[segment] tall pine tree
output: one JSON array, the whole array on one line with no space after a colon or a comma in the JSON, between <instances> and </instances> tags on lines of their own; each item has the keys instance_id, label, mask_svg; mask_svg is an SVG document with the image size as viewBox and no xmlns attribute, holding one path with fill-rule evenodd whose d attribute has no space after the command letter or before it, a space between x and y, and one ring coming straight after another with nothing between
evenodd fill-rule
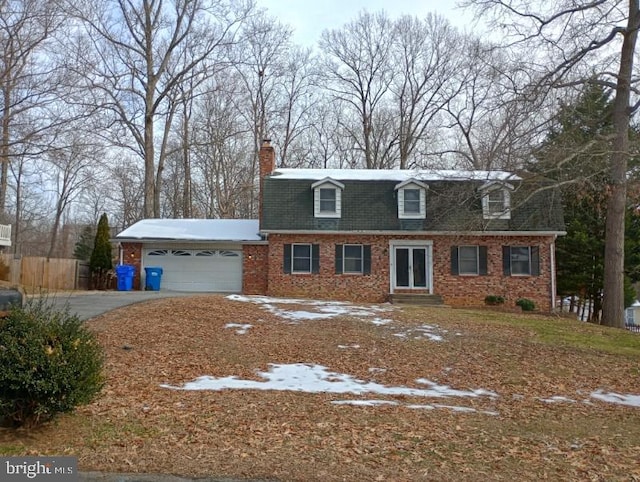
<instances>
[{"instance_id":1,"label":"tall pine tree","mask_svg":"<svg viewBox=\"0 0 640 482\"><path fill-rule=\"evenodd\" d=\"M600 321L604 278L604 259L608 189L608 161L612 144L612 134L613 130L611 93L598 85L588 85L575 104L562 106L555 126L551 130L539 153L536 164L531 168L560 183L563 195L567 235L557 240L557 283L558 295L577 297L583 305L590 306L588 320L596 323ZM637 242L630 239L633 235L633 229L627 233L628 246L625 267L632 281L640 279L640 252ZM640 229L640 220L635 210L630 206L627 213L627 226L633 225Z\"/></svg>"}]
</instances>

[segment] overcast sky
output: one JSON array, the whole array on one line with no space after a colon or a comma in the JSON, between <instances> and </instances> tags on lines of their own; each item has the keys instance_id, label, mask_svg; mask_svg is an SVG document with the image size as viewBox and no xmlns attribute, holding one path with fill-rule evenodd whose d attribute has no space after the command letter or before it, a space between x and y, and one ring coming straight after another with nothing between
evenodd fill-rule
<instances>
[{"instance_id":1,"label":"overcast sky","mask_svg":"<svg viewBox=\"0 0 640 482\"><path fill-rule=\"evenodd\" d=\"M268 9L269 13L279 19L282 23L287 24L294 28L294 42L306 46L314 46L318 41L323 30L339 28L356 17L359 12L365 9L370 12L386 11L390 18L395 18L404 14L415 15L423 18L428 12L436 12L447 18L453 25L461 29L470 28L473 18L470 12L466 12L455 7L457 0L322 0L318 1L304 0L257 0L258 6Z\"/></svg>"}]
</instances>

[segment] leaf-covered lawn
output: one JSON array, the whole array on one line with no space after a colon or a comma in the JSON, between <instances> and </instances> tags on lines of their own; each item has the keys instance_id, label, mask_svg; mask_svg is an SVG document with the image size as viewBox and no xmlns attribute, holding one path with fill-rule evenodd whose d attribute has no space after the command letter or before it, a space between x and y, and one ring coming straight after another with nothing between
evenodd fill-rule
<instances>
[{"instance_id":1,"label":"leaf-covered lawn","mask_svg":"<svg viewBox=\"0 0 640 482\"><path fill-rule=\"evenodd\" d=\"M35 432L0 431L0 454L76 454L82 471L143 472L201 476L227 476L292 480L640 480L640 407L602 402L597 394L640 395L640 336L560 318L440 308L359 307L237 297L233 299L213 295L190 298L164 299L121 309L90 321L107 353L108 383L98 401ZM329 372L328 378L318 383L353 383L354 391L310 393L304 390L309 380L291 378ZM227 377L252 385L255 389L181 390L203 375L218 383ZM266 376L274 371L291 390L265 390ZM405 388L419 394L429 388L442 391L443 397L401 394ZM396 390L393 395L373 391L357 392L362 385ZM450 396L449 390L462 393L480 391L478 396ZM291 366L304 369L290 372Z\"/></svg>"}]
</instances>

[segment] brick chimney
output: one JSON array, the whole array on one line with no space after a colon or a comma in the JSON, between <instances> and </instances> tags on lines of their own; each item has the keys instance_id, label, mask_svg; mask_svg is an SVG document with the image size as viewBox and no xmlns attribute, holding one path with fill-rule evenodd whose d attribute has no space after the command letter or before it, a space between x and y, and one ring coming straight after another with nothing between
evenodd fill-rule
<instances>
[{"instance_id":1,"label":"brick chimney","mask_svg":"<svg viewBox=\"0 0 640 482\"><path fill-rule=\"evenodd\" d=\"M275 150L271 145L271 139L264 139L259 151L260 186L259 195L259 220L261 225L262 219L263 190L264 178L272 173L275 169Z\"/></svg>"}]
</instances>

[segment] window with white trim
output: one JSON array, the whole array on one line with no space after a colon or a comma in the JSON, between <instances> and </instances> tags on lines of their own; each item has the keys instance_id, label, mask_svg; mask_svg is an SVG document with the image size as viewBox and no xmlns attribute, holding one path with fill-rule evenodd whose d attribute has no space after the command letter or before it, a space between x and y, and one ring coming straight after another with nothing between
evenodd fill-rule
<instances>
[{"instance_id":1,"label":"window with white trim","mask_svg":"<svg viewBox=\"0 0 640 482\"><path fill-rule=\"evenodd\" d=\"M536 276L540 274L540 259L538 246L503 246L503 262L504 274L508 276Z\"/></svg>"},{"instance_id":2,"label":"window with white trim","mask_svg":"<svg viewBox=\"0 0 640 482\"><path fill-rule=\"evenodd\" d=\"M484 192L482 196L483 219L511 219L511 198L510 196L513 185L493 183L481 188Z\"/></svg>"},{"instance_id":3,"label":"window with white trim","mask_svg":"<svg viewBox=\"0 0 640 482\"><path fill-rule=\"evenodd\" d=\"M478 246L459 246L458 251L459 274L464 275L477 275L479 272L479 265Z\"/></svg>"},{"instance_id":4,"label":"window with white trim","mask_svg":"<svg viewBox=\"0 0 640 482\"><path fill-rule=\"evenodd\" d=\"M320 204L320 213L329 214L336 214L336 208L337 188L319 188Z\"/></svg>"},{"instance_id":5,"label":"window with white trim","mask_svg":"<svg viewBox=\"0 0 640 482\"><path fill-rule=\"evenodd\" d=\"M294 244L283 244L283 273L288 274L315 274L319 273L320 263L320 248L319 244L296 243Z\"/></svg>"},{"instance_id":6,"label":"window with white trim","mask_svg":"<svg viewBox=\"0 0 640 482\"><path fill-rule=\"evenodd\" d=\"M312 249L311 244L292 244L292 273L311 273L312 259Z\"/></svg>"},{"instance_id":7,"label":"window with white trim","mask_svg":"<svg viewBox=\"0 0 640 482\"><path fill-rule=\"evenodd\" d=\"M419 181L415 180L409 180L396 185L398 206L398 217L401 219L426 219L426 185Z\"/></svg>"},{"instance_id":8,"label":"window with white trim","mask_svg":"<svg viewBox=\"0 0 640 482\"><path fill-rule=\"evenodd\" d=\"M345 187L343 183L327 178L312 184L314 200L314 217L319 218L341 218L341 205L342 191Z\"/></svg>"},{"instance_id":9,"label":"window with white trim","mask_svg":"<svg viewBox=\"0 0 640 482\"><path fill-rule=\"evenodd\" d=\"M367 275L371 273L371 245L351 244L335 244L335 270L336 274L362 274Z\"/></svg>"},{"instance_id":10,"label":"window with white trim","mask_svg":"<svg viewBox=\"0 0 640 482\"><path fill-rule=\"evenodd\" d=\"M451 273L454 275L487 275L487 246L473 245L464 245L460 246L451 246Z\"/></svg>"}]
</instances>

